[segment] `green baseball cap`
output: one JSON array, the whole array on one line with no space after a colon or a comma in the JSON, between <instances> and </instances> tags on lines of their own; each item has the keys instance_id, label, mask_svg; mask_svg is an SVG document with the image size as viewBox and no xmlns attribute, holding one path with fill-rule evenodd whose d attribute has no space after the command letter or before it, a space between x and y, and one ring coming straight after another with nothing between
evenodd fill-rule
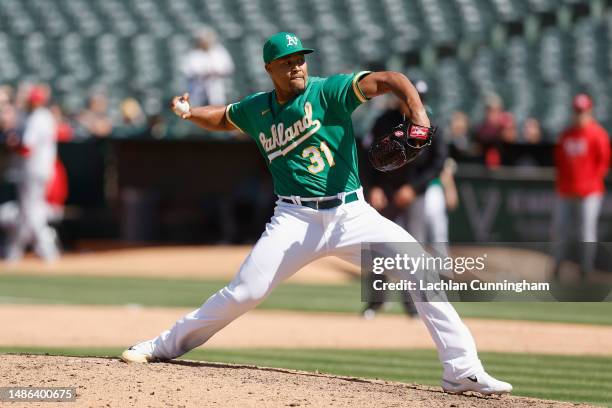
<instances>
[{"instance_id":1,"label":"green baseball cap","mask_svg":"<svg viewBox=\"0 0 612 408\"><path fill-rule=\"evenodd\" d=\"M315 51L312 49L303 47L301 41L294 33L286 32L280 32L271 36L265 43L263 49L263 58L265 63L267 64L277 59L296 53L302 53L307 54Z\"/></svg>"}]
</instances>

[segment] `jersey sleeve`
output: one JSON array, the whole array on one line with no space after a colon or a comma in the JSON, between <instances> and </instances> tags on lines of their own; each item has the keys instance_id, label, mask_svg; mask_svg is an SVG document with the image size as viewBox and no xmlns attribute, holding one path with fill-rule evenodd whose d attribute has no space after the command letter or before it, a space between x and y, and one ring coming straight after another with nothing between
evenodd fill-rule
<instances>
[{"instance_id":1,"label":"jersey sleeve","mask_svg":"<svg viewBox=\"0 0 612 408\"><path fill-rule=\"evenodd\" d=\"M359 80L370 73L370 71L362 71L362 72L350 74L339 74L328 77L323 84L323 92L329 108L340 115L346 116L350 116L355 109L362 103L370 99L365 96L358 84Z\"/></svg>"},{"instance_id":2,"label":"jersey sleeve","mask_svg":"<svg viewBox=\"0 0 612 408\"><path fill-rule=\"evenodd\" d=\"M236 103L229 104L226 108L225 115L229 122L235 127L243 133L253 136L258 133L253 123L252 119L255 112L255 98L261 93L250 95Z\"/></svg>"}]
</instances>

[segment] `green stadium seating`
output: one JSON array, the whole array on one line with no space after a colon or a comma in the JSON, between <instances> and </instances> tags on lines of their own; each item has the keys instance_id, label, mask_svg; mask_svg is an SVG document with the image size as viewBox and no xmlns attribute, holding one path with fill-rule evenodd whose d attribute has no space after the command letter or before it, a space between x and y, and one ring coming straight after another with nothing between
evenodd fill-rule
<instances>
[{"instance_id":1,"label":"green stadium seating","mask_svg":"<svg viewBox=\"0 0 612 408\"><path fill-rule=\"evenodd\" d=\"M205 24L214 27L236 62L236 73L229 81L229 99L235 100L255 91L272 87L261 62L261 46L267 36L278 30L293 30L318 51L309 58L311 74L321 75L384 66L390 61L400 61L400 68L412 73L418 67L419 77L428 81L432 91L429 101L441 123L455 110L462 109L477 118L481 111L482 96L490 92L499 93L520 122L531 116L540 118L549 134L554 135L569 119L568 101L573 93L582 90L591 92L596 99L596 114L607 126L611 124L610 100L612 64L612 3L606 0L382 0L375 2L364 0L107 0L1 0L0 6L0 83L14 84L26 80L50 82L57 98L70 110L77 110L85 104L89 92L96 87L106 89L111 101L112 116L117 117L119 101L128 96L139 98L149 113L163 109L169 97L184 90L185 84L179 69L181 60L192 43L192 34Z\"/></svg>"}]
</instances>

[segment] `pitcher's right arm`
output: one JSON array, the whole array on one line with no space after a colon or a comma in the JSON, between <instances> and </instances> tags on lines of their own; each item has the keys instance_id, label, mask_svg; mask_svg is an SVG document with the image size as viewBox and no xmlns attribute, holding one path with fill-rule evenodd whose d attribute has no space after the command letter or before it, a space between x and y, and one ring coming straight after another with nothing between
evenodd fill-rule
<instances>
[{"instance_id":1,"label":"pitcher's right arm","mask_svg":"<svg viewBox=\"0 0 612 408\"><path fill-rule=\"evenodd\" d=\"M226 131L239 130L226 118L226 112L227 106L223 105L208 105L210 106L194 107L190 107L190 111L179 115L182 119L190 121L198 126L211 131ZM185 101L189 103L189 94L186 93L182 96L175 96L173 99L170 107L173 111L178 101Z\"/></svg>"}]
</instances>

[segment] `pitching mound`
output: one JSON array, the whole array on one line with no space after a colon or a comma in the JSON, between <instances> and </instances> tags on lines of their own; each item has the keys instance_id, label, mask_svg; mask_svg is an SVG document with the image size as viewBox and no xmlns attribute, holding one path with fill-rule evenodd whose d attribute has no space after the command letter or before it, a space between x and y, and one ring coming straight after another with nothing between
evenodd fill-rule
<instances>
[{"instance_id":1,"label":"pitching mound","mask_svg":"<svg viewBox=\"0 0 612 408\"><path fill-rule=\"evenodd\" d=\"M83 358L31 355L3 355L0 359L0 386L77 387L77 406L242 407L320 407L327 406L356 408L361 407L526 407L577 406L573 404L507 396L501 397L459 396L444 394L439 388L294 371L288 370L239 365L233 365L183 361L145 365L126 364L115 358ZM46 407L48 402L28 405Z\"/></svg>"}]
</instances>

